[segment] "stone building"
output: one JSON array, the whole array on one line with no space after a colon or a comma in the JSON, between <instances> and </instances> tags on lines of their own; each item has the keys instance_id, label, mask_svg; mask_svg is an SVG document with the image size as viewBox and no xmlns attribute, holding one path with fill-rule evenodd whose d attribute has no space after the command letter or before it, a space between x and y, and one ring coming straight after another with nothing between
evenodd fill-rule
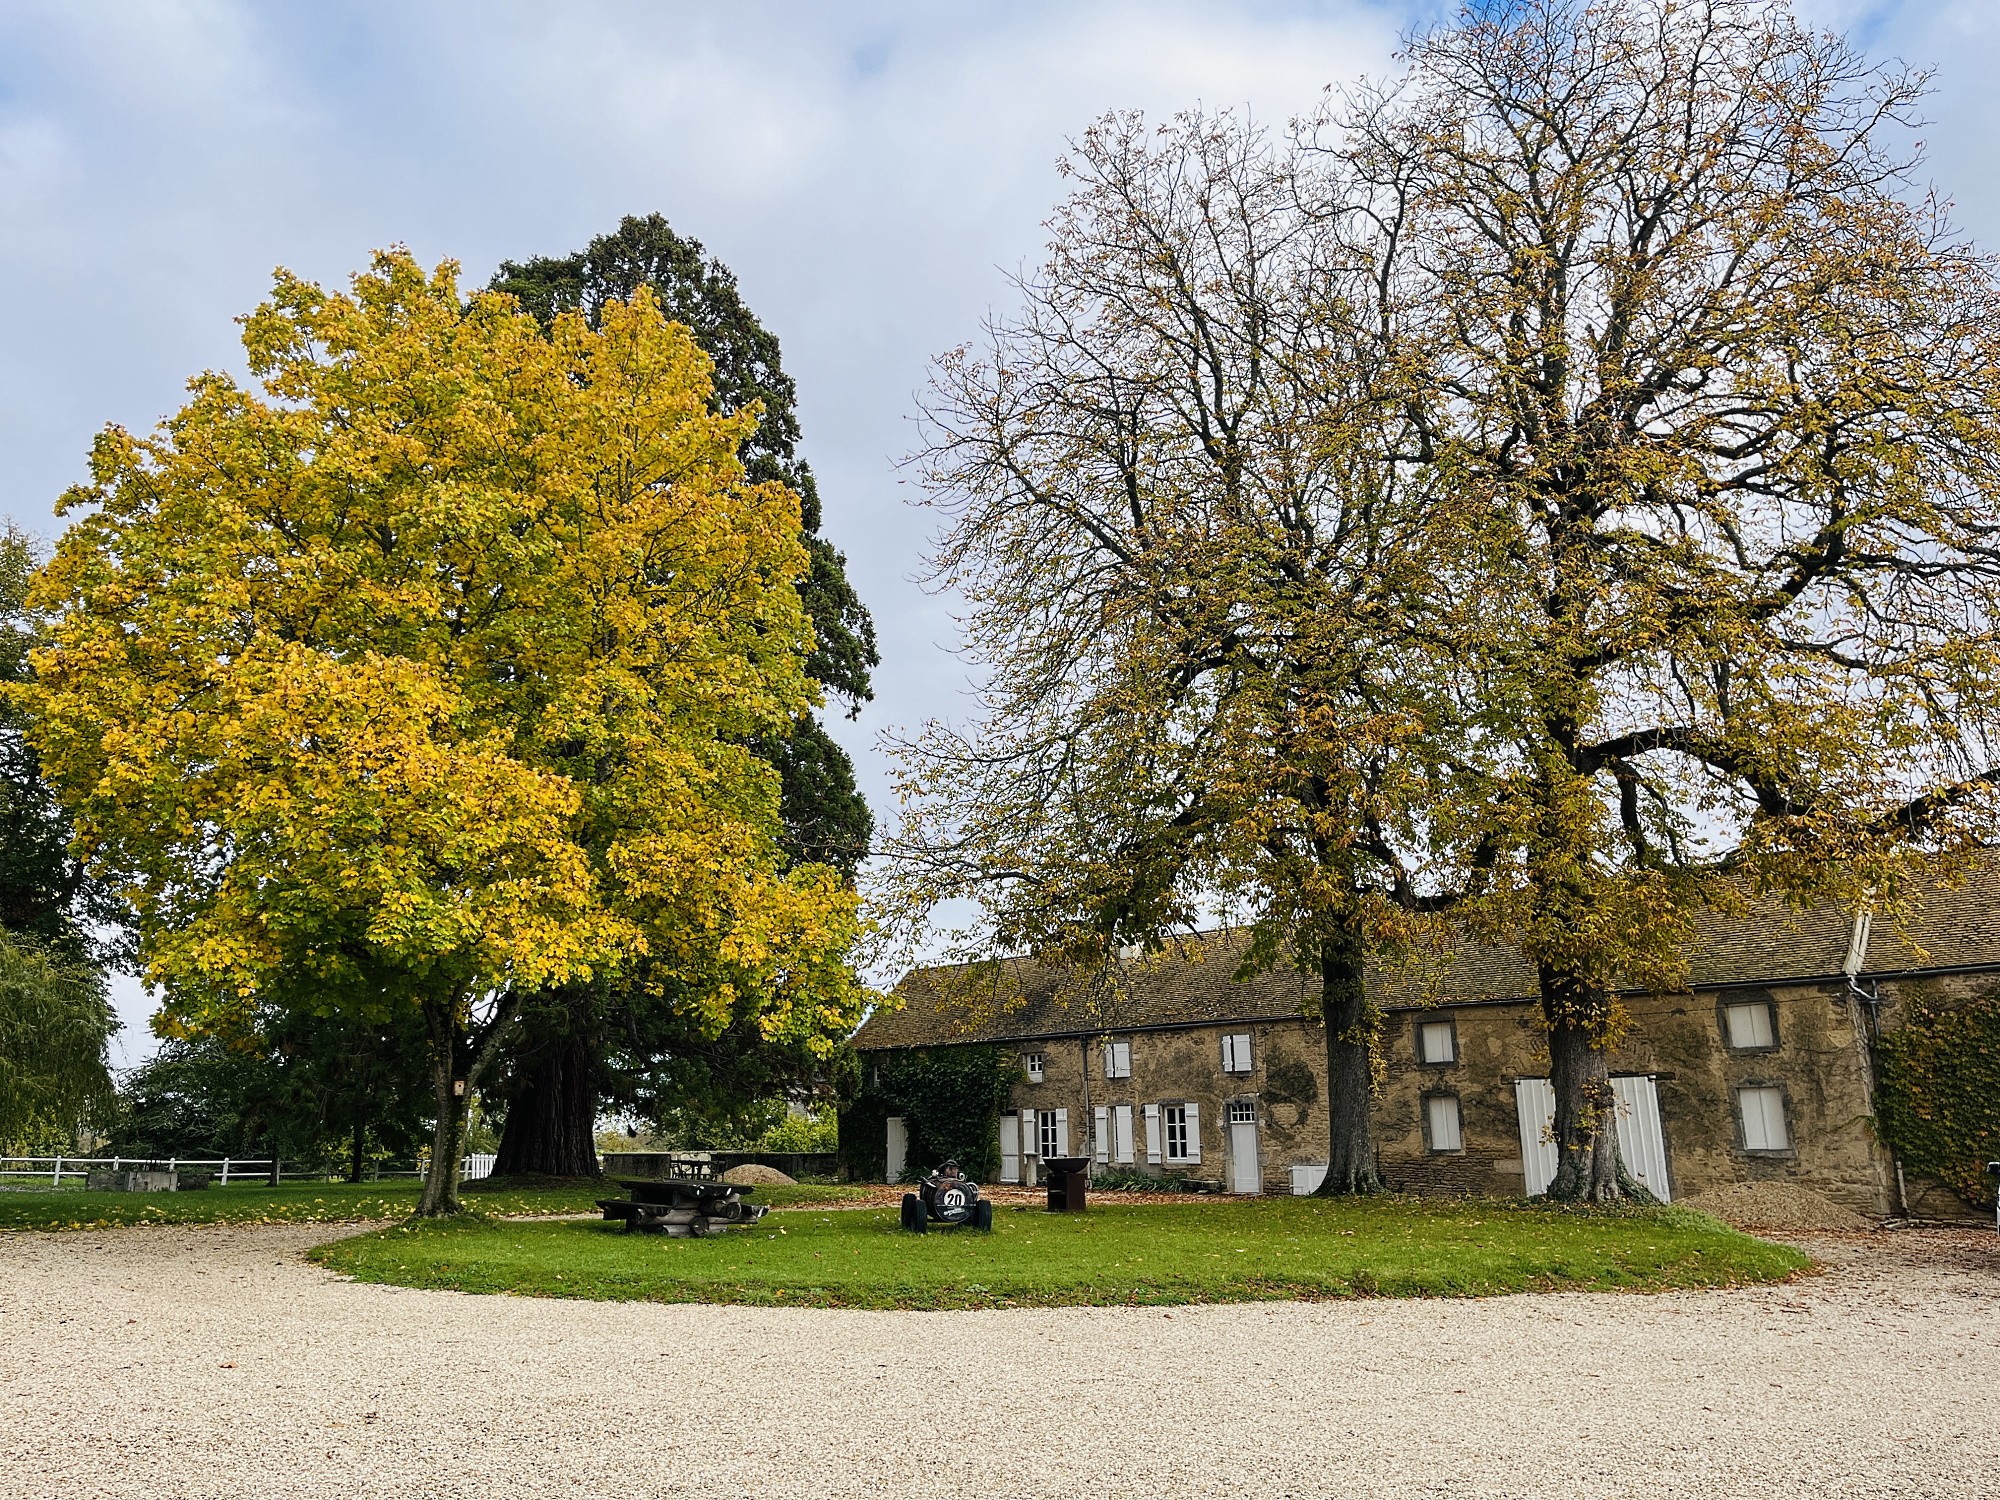
<instances>
[{"instance_id":1,"label":"stone building","mask_svg":"<svg viewBox=\"0 0 2000 1500\"><path fill-rule=\"evenodd\" d=\"M1610 1057L1626 1164L1664 1199L1682 1199L1745 1183L1789 1184L1871 1217L1957 1217L1971 1212L1947 1188L1904 1171L1874 1132L1870 1041L1923 986L1986 991L2000 982L2000 868L1962 887L1934 892L1905 932L1831 910L1800 912L1760 903L1740 917L1711 917L1695 944L1686 993L1624 995L1631 1022ZM898 988L902 1007L873 1015L854 1040L865 1061L905 1049L999 1044L1021 1069L999 1123L1001 1180L1031 1183L1048 1156L1089 1155L1097 1172L1180 1173L1234 1192L1308 1192L1325 1175L1327 1114L1323 1030L1302 1013L1310 997L1305 975L1285 966L1239 982L1233 977L1244 936L1222 932L1168 953L1124 960L1109 974L1082 975L1023 960L913 971ZM1372 1113L1382 1175L1392 1188L1426 1194L1538 1195L1554 1173L1554 1149L1544 1138L1553 1102L1534 974L1516 952L1468 943L1431 961L1371 970L1369 987L1385 1013L1385 1073ZM899 1120L887 1122L890 1175L897 1176Z\"/></svg>"}]
</instances>

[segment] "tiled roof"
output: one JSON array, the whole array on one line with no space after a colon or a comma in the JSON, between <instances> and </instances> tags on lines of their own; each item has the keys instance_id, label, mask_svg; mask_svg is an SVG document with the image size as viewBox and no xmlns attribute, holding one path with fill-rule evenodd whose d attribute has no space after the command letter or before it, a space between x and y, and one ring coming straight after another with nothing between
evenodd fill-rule
<instances>
[{"instance_id":1,"label":"tiled roof","mask_svg":"<svg viewBox=\"0 0 2000 1500\"><path fill-rule=\"evenodd\" d=\"M859 1030L854 1045L865 1050L1295 1017L1317 990L1313 978L1284 963L1240 982L1233 977L1248 938L1247 931L1225 931L1200 936L1157 954L1119 964L1106 973L1054 967L1026 958L915 970L897 988L900 1008L876 1012ZM1841 973L1851 936L1852 914L1832 907L1797 911L1771 900L1752 902L1742 915L1711 914L1703 923L1690 956L1690 989L1702 990L1823 978ZM1931 968L2000 967L2000 860L1959 886L1929 891L1901 931L1884 918L1875 921L1863 973L1881 975ZM1513 948L1467 941L1419 959L1369 967L1369 991L1387 1009L1536 996L1535 972Z\"/></svg>"}]
</instances>

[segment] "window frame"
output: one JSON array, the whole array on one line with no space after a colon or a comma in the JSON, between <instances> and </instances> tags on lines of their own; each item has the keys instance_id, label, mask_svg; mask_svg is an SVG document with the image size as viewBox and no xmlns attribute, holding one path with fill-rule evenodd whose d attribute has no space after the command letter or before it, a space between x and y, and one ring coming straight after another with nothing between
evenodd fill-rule
<instances>
[{"instance_id":1,"label":"window frame","mask_svg":"<svg viewBox=\"0 0 2000 1500\"><path fill-rule=\"evenodd\" d=\"M1797 1134L1793 1125L1789 1087L1782 1081L1764 1078L1742 1080L1733 1086L1732 1099L1736 1141L1739 1150L1754 1158L1769 1159L1791 1159L1797 1156ZM1781 1146L1753 1146L1749 1143L1743 1096L1752 1091L1775 1094L1778 1100L1779 1122L1785 1135L1785 1144Z\"/></svg>"},{"instance_id":2,"label":"window frame","mask_svg":"<svg viewBox=\"0 0 2000 1500\"><path fill-rule=\"evenodd\" d=\"M1427 1156L1464 1154L1465 1131L1462 1098L1455 1089L1429 1089L1420 1094L1420 1117L1422 1137ZM1431 1111L1434 1101L1447 1101L1451 1103L1458 1143L1450 1146L1439 1146L1436 1141Z\"/></svg>"},{"instance_id":3,"label":"window frame","mask_svg":"<svg viewBox=\"0 0 2000 1500\"><path fill-rule=\"evenodd\" d=\"M1782 1041L1776 1001L1766 990L1726 992L1718 996L1716 1008L1719 1041L1726 1052L1734 1056L1763 1056L1779 1051ZM1729 1021L1729 1011L1736 1007L1745 1007L1758 1003L1764 1007L1772 1040L1767 1044L1739 1045L1733 1041Z\"/></svg>"},{"instance_id":4,"label":"window frame","mask_svg":"<svg viewBox=\"0 0 2000 1500\"><path fill-rule=\"evenodd\" d=\"M1190 1137L1186 1100L1162 1101L1161 1107L1162 1153L1163 1163L1169 1165L1184 1165L1196 1162L1200 1159L1189 1151ZM1177 1131L1181 1144L1181 1151L1177 1155L1174 1148Z\"/></svg>"},{"instance_id":5,"label":"window frame","mask_svg":"<svg viewBox=\"0 0 2000 1500\"><path fill-rule=\"evenodd\" d=\"M1414 1021L1412 1035L1413 1054L1419 1067L1434 1068L1457 1066L1460 1059L1459 1040L1455 1015L1438 1016L1434 1015L1419 1015ZM1424 1044L1425 1027L1440 1026L1446 1027L1450 1056L1440 1061L1425 1057Z\"/></svg>"},{"instance_id":6,"label":"window frame","mask_svg":"<svg viewBox=\"0 0 2000 1500\"><path fill-rule=\"evenodd\" d=\"M1045 1055L1040 1049L1021 1053L1019 1058L1022 1071L1028 1083L1039 1084L1046 1081L1046 1062Z\"/></svg>"}]
</instances>

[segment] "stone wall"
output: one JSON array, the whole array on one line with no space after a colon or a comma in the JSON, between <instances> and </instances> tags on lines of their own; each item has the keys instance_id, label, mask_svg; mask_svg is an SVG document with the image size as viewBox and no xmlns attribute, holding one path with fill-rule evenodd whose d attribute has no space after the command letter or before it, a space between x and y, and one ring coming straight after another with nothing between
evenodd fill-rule
<instances>
[{"instance_id":1,"label":"stone wall","mask_svg":"<svg viewBox=\"0 0 2000 1500\"><path fill-rule=\"evenodd\" d=\"M1130 1077L1107 1079L1102 1044L1070 1038L1014 1047L1017 1057L1040 1051L1043 1061L1043 1082L1028 1082L1025 1070L1012 1095L1015 1109L1068 1110L1070 1152L1087 1153L1096 1108L1128 1103L1134 1110L1134 1164L1106 1163L1109 1170L1171 1171L1220 1184L1231 1180L1230 1104L1249 1103L1257 1123L1257 1174L1267 1192L1289 1192L1292 1163L1325 1160L1324 1055L1320 1030L1301 1021L1208 1026L1110 1035L1130 1045ZM1200 1162L1148 1164L1144 1106L1189 1101L1199 1106ZM1223 1068L1223 1036L1247 1034L1252 1037L1249 1072L1226 1073Z\"/></svg>"},{"instance_id":2,"label":"stone wall","mask_svg":"<svg viewBox=\"0 0 2000 1500\"><path fill-rule=\"evenodd\" d=\"M1874 1218L1898 1211L1893 1162L1874 1138L1864 1007L1839 983L1629 999L1630 1023L1610 1057L1611 1072L1655 1077L1672 1194L1680 1201L1748 1182L1789 1185ZM1136 1171L1178 1170L1217 1183L1229 1182L1228 1104L1252 1100L1258 1128L1258 1176L1265 1192L1290 1192L1292 1166L1326 1162L1323 1032L1301 1020L1119 1034L1131 1047L1131 1078L1106 1079L1101 1047L1071 1039L1012 1046L1016 1055L1042 1052L1043 1082L1019 1081L1012 1096L1015 1108L1068 1109L1070 1151L1088 1152L1093 1106L1133 1104ZM1519 1195L1526 1186L1514 1081L1548 1074L1547 1052L1537 1005L1527 1001L1392 1011L1386 1020L1385 1077L1373 1113L1382 1170L1391 1188L1425 1194ZM1199 1104L1202 1155L1199 1165L1147 1164L1143 1105L1178 1100ZM1789 1146L1761 1153L1745 1148L1737 1091L1747 1086L1775 1087L1782 1092ZM1736 1049L1725 1044L1721 1006L1739 1001L1768 1003L1775 1033L1771 1047ZM1459 1100L1462 1140L1458 1150L1431 1150L1424 1124L1424 1095L1449 1092ZM1419 1063L1415 1027L1424 1021L1449 1021L1456 1032L1455 1061L1443 1065ZM1949 1192L1912 1180L1911 1211L1934 1217L1967 1212ZM1222 1036L1247 1031L1252 1035L1252 1070L1239 1076L1222 1071ZM1892 1021L1897 992L1887 986L1884 1016Z\"/></svg>"}]
</instances>

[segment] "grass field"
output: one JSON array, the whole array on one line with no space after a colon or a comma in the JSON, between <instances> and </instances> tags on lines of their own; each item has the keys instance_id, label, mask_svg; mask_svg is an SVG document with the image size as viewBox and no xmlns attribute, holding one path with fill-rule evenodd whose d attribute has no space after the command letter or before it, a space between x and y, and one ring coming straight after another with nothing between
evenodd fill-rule
<instances>
[{"instance_id":1,"label":"grass field","mask_svg":"<svg viewBox=\"0 0 2000 1500\"><path fill-rule=\"evenodd\" d=\"M1670 1209L1585 1213L1521 1204L1388 1200L1357 1202L1277 1198L1164 1204L1100 1204L1079 1217L1003 1209L990 1236L959 1231L915 1237L899 1231L894 1210L774 1214L752 1229L704 1240L630 1234L595 1222L476 1222L411 1225L346 1239L311 1252L320 1263L361 1280L416 1287L598 1299L904 1309L1179 1303L1363 1296L1477 1296L1529 1290L1711 1287L1782 1279L1810 1265L1798 1251L1753 1239L1694 1212Z\"/></svg>"},{"instance_id":2,"label":"grass field","mask_svg":"<svg viewBox=\"0 0 2000 1500\"><path fill-rule=\"evenodd\" d=\"M274 1188L259 1182L173 1193L108 1193L74 1189L0 1192L0 1229L65 1230L136 1224L339 1222L405 1218L414 1210L419 1190L415 1180L374 1183L293 1182ZM620 1191L609 1183L577 1180L529 1183L466 1183L462 1196L467 1207L483 1215L557 1215L595 1212L595 1200ZM807 1186L758 1189L757 1201L779 1204L818 1204L866 1196L865 1190L835 1186Z\"/></svg>"}]
</instances>

